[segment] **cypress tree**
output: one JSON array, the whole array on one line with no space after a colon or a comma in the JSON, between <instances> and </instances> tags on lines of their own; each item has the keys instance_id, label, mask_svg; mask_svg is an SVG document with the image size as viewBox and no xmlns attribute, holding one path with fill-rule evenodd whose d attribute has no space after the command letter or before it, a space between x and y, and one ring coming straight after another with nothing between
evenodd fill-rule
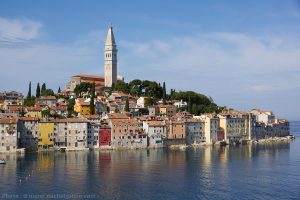
<instances>
[{"instance_id":1,"label":"cypress tree","mask_svg":"<svg viewBox=\"0 0 300 200\"><path fill-rule=\"evenodd\" d=\"M91 91L90 107L90 113L91 115L95 114L95 107L94 103L95 93L95 83L93 83Z\"/></svg>"},{"instance_id":2,"label":"cypress tree","mask_svg":"<svg viewBox=\"0 0 300 200\"><path fill-rule=\"evenodd\" d=\"M128 97L127 97L125 105L125 111L128 112L130 111L129 104L129 102Z\"/></svg>"},{"instance_id":3,"label":"cypress tree","mask_svg":"<svg viewBox=\"0 0 300 200\"><path fill-rule=\"evenodd\" d=\"M46 89L46 85L47 84L43 83L41 89L41 95L44 96L45 96Z\"/></svg>"},{"instance_id":4,"label":"cypress tree","mask_svg":"<svg viewBox=\"0 0 300 200\"><path fill-rule=\"evenodd\" d=\"M40 86L38 82L36 90L36 98L39 98L41 94Z\"/></svg>"},{"instance_id":5,"label":"cypress tree","mask_svg":"<svg viewBox=\"0 0 300 200\"><path fill-rule=\"evenodd\" d=\"M165 105L166 101L166 86L164 81L163 83L163 102Z\"/></svg>"},{"instance_id":6,"label":"cypress tree","mask_svg":"<svg viewBox=\"0 0 300 200\"><path fill-rule=\"evenodd\" d=\"M61 93L61 88L59 86L58 93Z\"/></svg>"},{"instance_id":7,"label":"cypress tree","mask_svg":"<svg viewBox=\"0 0 300 200\"><path fill-rule=\"evenodd\" d=\"M27 99L31 99L32 95L31 94L31 82L30 80L29 87L27 97Z\"/></svg>"}]
</instances>

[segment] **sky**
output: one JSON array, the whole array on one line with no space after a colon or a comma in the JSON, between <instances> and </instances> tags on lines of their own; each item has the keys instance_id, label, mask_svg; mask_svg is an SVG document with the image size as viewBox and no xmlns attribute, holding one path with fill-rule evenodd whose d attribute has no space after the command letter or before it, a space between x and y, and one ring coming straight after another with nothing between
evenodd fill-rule
<instances>
[{"instance_id":1,"label":"sky","mask_svg":"<svg viewBox=\"0 0 300 200\"><path fill-rule=\"evenodd\" d=\"M80 73L96 75L103 75L103 49L109 23L112 23L118 48L118 74L124 76L126 82L134 79L151 80L161 82L165 81L168 89L174 88L178 91L192 90L212 97L217 104L245 111L255 108L274 111L277 117L300 121L300 1L288 0L219 1L215 0L200 1L196 0L153 0L149 1L127 0L112 0L108 1L92 0L87 1L81 0L0 0L0 92L13 90L27 93L29 80L32 82L34 92L37 82L46 82L48 87L56 91L59 87L64 88L71 76Z\"/></svg>"}]
</instances>

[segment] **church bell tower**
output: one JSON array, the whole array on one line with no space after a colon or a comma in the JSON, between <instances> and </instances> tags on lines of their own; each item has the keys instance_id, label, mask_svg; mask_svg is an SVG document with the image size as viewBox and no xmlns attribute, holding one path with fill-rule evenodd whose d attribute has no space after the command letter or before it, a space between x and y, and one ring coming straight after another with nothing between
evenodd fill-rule
<instances>
[{"instance_id":1,"label":"church bell tower","mask_svg":"<svg viewBox=\"0 0 300 200\"><path fill-rule=\"evenodd\" d=\"M117 48L113 32L113 28L111 24L110 23L109 27L105 44L104 57L105 78L105 87L111 87L112 85L113 84L117 82Z\"/></svg>"}]
</instances>

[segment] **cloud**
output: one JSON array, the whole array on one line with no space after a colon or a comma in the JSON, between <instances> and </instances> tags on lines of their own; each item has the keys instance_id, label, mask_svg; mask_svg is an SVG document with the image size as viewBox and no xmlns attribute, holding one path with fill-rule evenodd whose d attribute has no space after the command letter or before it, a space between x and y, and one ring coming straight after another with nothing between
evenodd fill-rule
<instances>
[{"instance_id":1,"label":"cloud","mask_svg":"<svg viewBox=\"0 0 300 200\"><path fill-rule=\"evenodd\" d=\"M25 42L36 39L40 36L42 25L42 23L24 18L25 19L8 19L0 17L0 44L9 44L16 43Z\"/></svg>"},{"instance_id":2,"label":"cloud","mask_svg":"<svg viewBox=\"0 0 300 200\"><path fill-rule=\"evenodd\" d=\"M288 104L285 99L281 100L287 105L286 109L295 110L300 110L298 102L300 98L298 94L300 85L300 38L282 35L251 35L242 33L224 32L208 32L180 37L166 38L155 38L150 41L144 41L135 42L129 39L117 38L118 50L118 72L128 81L136 78L154 80L161 82L166 81L168 89L173 88L180 90L194 90L211 96L219 104L244 110L254 107L260 107L283 113L287 113L278 101L283 96L290 97ZM64 87L70 76L78 73L103 74L103 48L106 30L94 30L78 37L73 42L61 44L50 41L43 41L40 37L42 33L42 23L25 19L8 19L0 18L0 80L1 90L15 90L26 92L29 81L38 82L47 82L49 86L56 90L59 86Z\"/></svg>"},{"instance_id":3,"label":"cloud","mask_svg":"<svg viewBox=\"0 0 300 200\"><path fill-rule=\"evenodd\" d=\"M254 107L260 107L273 110L295 119L297 114L290 114L287 110L300 109L298 102L300 99L298 94L300 87L300 38L283 35L252 35L241 33L219 32L212 32L210 33L200 33L193 36L168 38L163 40L154 39L153 41L140 42L136 43L131 42L130 45L121 45L120 55L122 64L120 69L127 80L129 79L140 78L167 82L167 87L179 90L194 90L212 96L217 103L244 110L250 109ZM166 44L166 50L160 49L156 43L161 43ZM286 106L284 109L282 105L284 101ZM279 100L283 102L278 105ZM282 100L283 97L287 98Z\"/></svg>"}]
</instances>

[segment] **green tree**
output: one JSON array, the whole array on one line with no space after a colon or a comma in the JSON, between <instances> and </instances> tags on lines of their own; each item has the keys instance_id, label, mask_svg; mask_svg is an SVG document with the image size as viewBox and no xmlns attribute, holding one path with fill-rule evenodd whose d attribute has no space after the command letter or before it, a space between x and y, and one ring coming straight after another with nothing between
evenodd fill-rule
<instances>
[{"instance_id":1,"label":"green tree","mask_svg":"<svg viewBox=\"0 0 300 200\"><path fill-rule=\"evenodd\" d=\"M153 106L156 102L157 101L153 98L149 97L150 98L146 98L145 101L144 105L146 108L150 106Z\"/></svg>"},{"instance_id":2,"label":"green tree","mask_svg":"<svg viewBox=\"0 0 300 200\"><path fill-rule=\"evenodd\" d=\"M46 89L44 92L43 96L54 96L54 91L51 89Z\"/></svg>"},{"instance_id":3,"label":"green tree","mask_svg":"<svg viewBox=\"0 0 300 200\"><path fill-rule=\"evenodd\" d=\"M27 97L27 99L31 99L32 96L31 91L31 82L30 80L29 87Z\"/></svg>"},{"instance_id":4,"label":"green tree","mask_svg":"<svg viewBox=\"0 0 300 200\"><path fill-rule=\"evenodd\" d=\"M118 80L117 83L112 85L112 90L115 91L123 92L127 94L129 94L129 88L128 84L122 81Z\"/></svg>"},{"instance_id":5,"label":"green tree","mask_svg":"<svg viewBox=\"0 0 300 200\"><path fill-rule=\"evenodd\" d=\"M166 86L164 81L163 83L163 102L165 105L166 101Z\"/></svg>"},{"instance_id":6,"label":"green tree","mask_svg":"<svg viewBox=\"0 0 300 200\"><path fill-rule=\"evenodd\" d=\"M76 95L82 97L83 93L87 93L91 90L92 86L92 83L87 83L83 82L81 83L75 87L74 91Z\"/></svg>"},{"instance_id":7,"label":"green tree","mask_svg":"<svg viewBox=\"0 0 300 200\"><path fill-rule=\"evenodd\" d=\"M59 86L58 91L57 93L61 93L61 88Z\"/></svg>"},{"instance_id":8,"label":"green tree","mask_svg":"<svg viewBox=\"0 0 300 200\"><path fill-rule=\"evenodd\" d=\"M36 93L36 98L39 98L41 94L40 86L38 82L37 84Z\"/></svg>"},{"instance_id":9,"label":"green tree","mask_svg":"<svg viewBox=\"0 0 300 200\"><path fill-rule=\"evenodd\" d=\"M44 117L49 117L50 115L50 111L51 110L47 109L45 111L44 109L41 113L43 118Z\"/></svg>"},{"instance_id":10,"label":"green tree","mask_svg":"<svg viewBox=\"0 0 300 200\"><path fill-rule=\"evenodd\" d=\"M91 91L90 106L90 114L93 115L95 114L95 106L94 102L95 96L95 83L93 83L92 86Z\"/></svg>"},{"instance_id":11,"label":"green tree","mask_svg":"<svg viewBox=\"0 0 300 200\"><path fill-rule=\"evenodd\" d=\"M192 104L191 97L189 97L188 104L188 112L191 113L192 113Z\"/></svg>"},{"instance_id":12,"label":"green tree","mask_svg":"<svg viewBox=\"0 0 300 200\"><path fill-rule=\"evenodd\" d=\"M68 112L68 117L71 117L77 113L74 111L75 99L69 99L68 102L67 110Z\"/></svg>"},{"instance_id":13,"label":"green tree","mask_svg":"<svg viewBox=\"0 0 300 200\"><path fill-rule=\"evenodd\" d=\"M126 112L130 112L129 103L129 99L127 97L125 105L125 110Z\"/></svg>"},{"instance_id":14,"label":"green tree","mask_svg":"<svg viewBox=\"0 0 300 200\"><path fill-rule=\"evenodd\" d=\"M44 84L43 82L41 89L41 95L44 96L45 96L46 86L45 82Z\"/></svg>"}]
</instances>

